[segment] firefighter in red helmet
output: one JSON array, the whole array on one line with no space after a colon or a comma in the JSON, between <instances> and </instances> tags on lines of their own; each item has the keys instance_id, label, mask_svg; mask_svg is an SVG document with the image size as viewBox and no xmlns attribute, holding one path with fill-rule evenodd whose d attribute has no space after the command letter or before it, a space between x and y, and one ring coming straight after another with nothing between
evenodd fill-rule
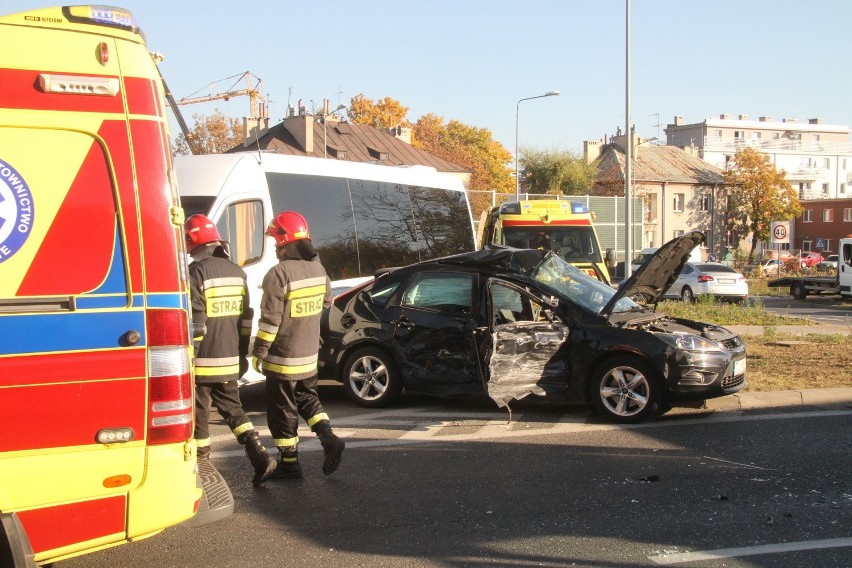
<instances>
[{"instance_id":1,"label":"firefighter in red helmet","mask_svg":"<svg viewBox=\"0 0 852 568\"><path fill-rule=\"evenodd\" d=\"M272 478L299 478L303 476L297 449L299 438L297 432L300 415L318 437L324 450L323 473L330 476L340 464L345 444L331 429L330 421L320 402L317 391L317 365L320 335L320 321L323 309L331 304L330 281L313 248L307 222L299 213L286 211L277 215L268 226L266 235L274 237L279 263L264 276L259 328L254 341L254 366L266 376L267 415L268 425L279 453L279 462Z\"/></svg>"},{"instance_id":2,"label":"firefighter in red helmet","mask_svg":"<svg viewBox=\"0 0 852 568\"><path fill-rule=\"evenodd\" d=\"M196 421L194 435L197 445L199 459L209 459L210 447L209 419L211 403L216 407L245 451L254 469L253 484L260 485L272 475L277 464L276 460L268 454L250 420L242 408L238 390L238 380L248 368L247 354L252 322L252 318L245 272L230 259L216 227L205 215L197 214L188 218L184 226L187 248L193 260L188 267L192 308L193 338L195 349L195 405Z\"/></svg>"}]
</instances>

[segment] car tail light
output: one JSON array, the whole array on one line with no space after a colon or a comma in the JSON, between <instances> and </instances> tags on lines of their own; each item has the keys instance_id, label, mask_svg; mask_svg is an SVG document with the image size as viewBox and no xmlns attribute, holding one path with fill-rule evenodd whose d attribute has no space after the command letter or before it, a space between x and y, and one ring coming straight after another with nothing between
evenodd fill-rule
<instances>
[{"instance_id":1,"label":"car tail light","mask_svg":"<svg viewBox=\"0 0 852 568\"><path fill-rule=\"evenodd\" d=\"M698 278L698 282L709 282L714 280L715 279L711 276L707 275L699 275Z\"/></svg>"},{"instance_id":2,"label":"car tail light","mask_svg":"<svg viewBox=\"0 0 852 568\"><path fill-rule=\"evenodd\" d=\"M181 442L191 438L193 425L193 388L190 370L189 337L187 315L183 310L149 310L147 328L149 341L148 358L149 373L148 404L148 445L154 445Z\"/></svg>"}]
</instances>

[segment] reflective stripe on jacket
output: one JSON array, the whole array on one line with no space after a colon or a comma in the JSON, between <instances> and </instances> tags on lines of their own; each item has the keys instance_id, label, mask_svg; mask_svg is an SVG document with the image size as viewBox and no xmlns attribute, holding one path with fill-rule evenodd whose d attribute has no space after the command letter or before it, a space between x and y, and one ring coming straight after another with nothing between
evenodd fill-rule
<instances>
[{"instance_id":1,"label":"reflective stripe on jacket","mask_svg":"<svg viewBox=\"0 0 852 568\"><path fill-rule=\"evenodd\" d=\"M246 357L251 333L252 311L249 305L249 296L245 272L220 252L221 247L209 247L209 255L198 258L189 265L193 324L193 337L197 344L194 361L196 382L202 383L231 381L240 378L240 360Z\"/></svg>"},{"instance_id":2,"label":"reflective stripe on jacket","mask_svg":"<svg viewBox=\"0 0 852 568\"><path fill-rule=\"evenodd\" d=\"M323 309L329 306L331 301L331 290L330 281L322 265L316 261L285 258L270 270L264 278L259 326L254 346L254 355L262 359L264 374L287 380L299 380L316 375L319 346L320 322Z\"/></svg>"}]
</instances>

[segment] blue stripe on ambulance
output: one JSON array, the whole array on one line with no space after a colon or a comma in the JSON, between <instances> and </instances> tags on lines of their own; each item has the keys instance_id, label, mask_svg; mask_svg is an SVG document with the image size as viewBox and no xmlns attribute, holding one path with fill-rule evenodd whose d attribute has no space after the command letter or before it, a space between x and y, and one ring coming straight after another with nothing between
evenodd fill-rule
<instances>
[{"instance_id":1,"label":"blue stripe on ambulance","mask_svg":"<svg viewBox=\"0 0 852 568\"><path fill-rule=\"evenodd\" d=\"M66 351L107 349L120 347L123 336L132 329L140 333L142 339L135 345L142 346L146 345L145 311L141 309L95 312L71 312L56 314L27 314L17 315L11 314L0 316L0 337L5 338L0 344L0 355Z\"/></svg>"}]
</instances>

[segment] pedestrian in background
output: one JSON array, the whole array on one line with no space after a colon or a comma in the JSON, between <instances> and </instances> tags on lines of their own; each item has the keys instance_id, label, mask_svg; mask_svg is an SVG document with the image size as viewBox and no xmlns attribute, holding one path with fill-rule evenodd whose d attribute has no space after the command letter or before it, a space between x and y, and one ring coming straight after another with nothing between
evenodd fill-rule
<instances>
[{"instance_id":1,"label":"pedestrian in background","mask_svg":"<svg viewBox=\"0 0 852 568\"><path fill-rule=\"evenodd\" d=\"M242 408L238 388L238 380L248 368L247 355L252 323L252 315L245 272L231 260L215 225L206 216L198 214L190 217L185 224L186 244L193 261L188 267L192 309L193 339L195 350L195 407L196 421L194 433L199 460L209 460L210 450L209 422L211 403L215 406L245 451L254 469L253 484L258 486L271 476L277 464L276 460L268 454L250 420Z\"/></svg>"},{"instance_id":2,"label":"pedestrian in background","mask_svg":"<svg viewBox=\"0 0 852 568\"><path fill-rule=\"evenodd\" d=\"M330 476L340 464L345 444L332 430L329 418L322 406L317 393L317 365L320 340L320 321L323 309L330 305L331 297L330 281L312 245L307 222L299 213L286 211L277 215L267 228L266 235L274 237L279 263L270 269L264 278L260 320L253 350L253 365L266 376L267 412L268 425L279 453L279 462L272 478L302 478L303 473L298 456L298 424L300 415L318 437L324 450L323 473Z\"/></svg>"}]
</instances>

